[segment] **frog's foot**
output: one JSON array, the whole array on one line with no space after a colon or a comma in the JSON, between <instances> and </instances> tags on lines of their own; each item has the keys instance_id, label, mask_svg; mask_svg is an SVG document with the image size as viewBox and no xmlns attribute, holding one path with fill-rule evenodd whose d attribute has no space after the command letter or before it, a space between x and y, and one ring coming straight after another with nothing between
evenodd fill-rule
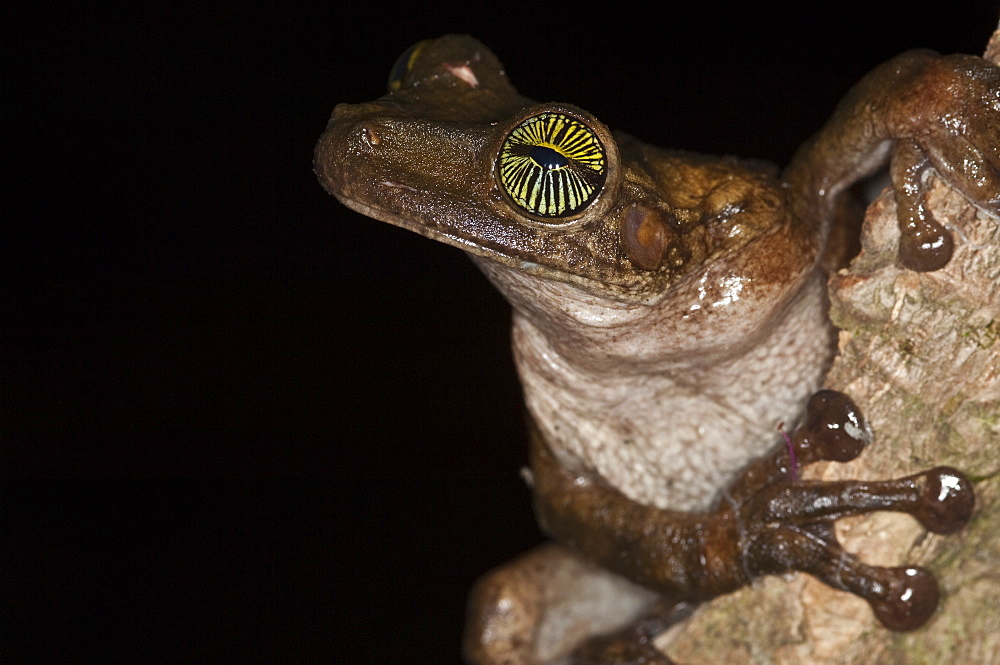
<instances>
[{"instance_id":1,"label":"frog's foot","mask_svg":"<svg viewBox=\"0 0 1000 665\"><path fill-rule=\"evenodd\" d=\"M829 585L856 594L869 602L878 620L892 630L912 630L925 623L937 606L939 591L933 575L922 567L870 567L842 549L835 536L834 522L841 517L883 510L909 513L931 532L946 534L959 530L969 521L974 505L974 494L969 480L956 469L940 467L907 477L888 481L791 482L783 481L761 487L740 501L741 485L733 486L732 509L739 525L744 570L751 576L797 570L808 572ZM825 391L813 396L807 411L806 421L792 436L797 459L806 463L822 459L843 461L857 455L867 442L867 428L856 407L843 394ZM772 464L786 467L785 478L792 479L790 456L785 451L771 459Z\"/></svg>"},{"instance_id":2,"label":"frog's foot","mask_svg":"<svg viewBox=\"0 0 1000 665\"><path fill-rule=\"evenodd\" d=\"M925 199L929 173L932 169L981 209L1000 218L1000 102L1000 69L979 58L965 55L953 55L932 60L915 82L911 94L901 95L892 110L894 123L903 128L893 155L890 172L895 191L898 218L901 234L899 256L904 266L916 271L934 271L946 265L953 252L952 234L927 209Z\"/></svg>"},{"instance_id":3,"label":"frog's foot","mask_svg":"<svg viewBox=\"0 0 1000 665\"><path fill-rule=\"evenodd\" d=\"M478 582L470 595L463 648L466 661L480 665L540 665L545 663L562 662L580 645L595 635L622 630L648 615L657 602L657 594L603 569L561 546L552 544L542 546L487 574ZM651 630L656 628L647 620L640 624Z\"/></svg>"}]
</instances>

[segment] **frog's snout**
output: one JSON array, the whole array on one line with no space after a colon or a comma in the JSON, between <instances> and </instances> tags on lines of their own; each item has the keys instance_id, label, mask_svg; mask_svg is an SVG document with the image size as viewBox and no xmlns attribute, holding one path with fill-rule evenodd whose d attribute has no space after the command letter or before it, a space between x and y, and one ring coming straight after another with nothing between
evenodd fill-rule
<instances>
[{"instance_id":1,"label":"frog's snout","mask_svg":"<svg viewBox=\"0 0 1000 665\"><path fill-rule=\"evenodd\" d=\"M344 195L352 169L357 167L355 158L361 157L370 152L371 147L382 141L374 123L358 116L359 105L341 103L335 107L325 130L317 143L314 153L313 168L321 184L327 192L340 198Z\"/></svg>"}]
</instances>

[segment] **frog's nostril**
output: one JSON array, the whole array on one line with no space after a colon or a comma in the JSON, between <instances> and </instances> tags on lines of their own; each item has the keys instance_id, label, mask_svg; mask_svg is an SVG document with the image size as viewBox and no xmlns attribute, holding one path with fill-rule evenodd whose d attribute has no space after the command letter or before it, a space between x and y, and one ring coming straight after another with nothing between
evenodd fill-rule
<instances>
[{"instance_id":1,"label":"frog's nostril","mask_svg":"<svg viewBox=\"0 0 1000 665\"><path fill-rule=\"evenodd\" d=\"M380 145L382 139L377 131L372 126L362 126L360 129L362 140L368 145L372 147Z\"/></svg>"}]
</instances>

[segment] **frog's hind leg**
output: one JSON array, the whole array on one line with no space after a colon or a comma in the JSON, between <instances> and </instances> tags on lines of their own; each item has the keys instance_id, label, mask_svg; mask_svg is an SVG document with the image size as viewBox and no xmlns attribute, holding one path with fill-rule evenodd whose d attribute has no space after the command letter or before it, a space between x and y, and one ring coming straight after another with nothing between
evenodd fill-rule
<instances>
[{"instance_id":1,"label":"frog's hind leg","mask_svg":"<svg viewBox=\"0 0 1000 665\"><path fill-rule=\"evenodd\" d=\"M625 630L645 630L659 632L659 624L653 624L659 605L658 595L620 576L602 569L562 546L549 544L535 549L484 576L476 585L470 596L463 649L466 660L474 664L539 665L546 663L595 662L591 660L565 660L573 651L593 636Z\"/></svg>"}]
</instances>

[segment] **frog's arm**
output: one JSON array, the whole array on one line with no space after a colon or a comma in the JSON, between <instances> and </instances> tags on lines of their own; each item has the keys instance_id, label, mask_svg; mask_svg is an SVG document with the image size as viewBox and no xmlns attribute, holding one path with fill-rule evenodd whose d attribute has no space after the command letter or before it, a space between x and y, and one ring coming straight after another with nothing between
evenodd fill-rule
<instances>
[{"instance_id":1,"label":"frog's arm","mask_svg":"<svg viewBox=\"0 0 1000 665\"><path fill-rule=\"evenodd\" d=\"M929 271L943 267L951 257L954 243L949 232L932 217L924 203L926 178L931 168L975 203L995 215L1000 215L1000 69L975 56L963 55L939 56L930 50L909 51L881 65L852 88L823 129L801 148L784 174L793 201L809 210L831 211L837 194L880 167L891 154L890 173L894 186L901 237L899 255L903 264L912 270Z\"/></svg>"},{"instance_id":2,"label":"frog's arm","mask_svg":"<svg viewBox=\"0 0 1000 665\"><path fill-rule=\"evenodd\" d=\"M902 479L877 482L795 482L795 466L821 460L845 461L858 455L870 437L865 421L851 401L842 394L824 390L811 398L804 423L792 436L797 463L790 463L788 451L781 450L750 465L726 493L715 510L705 513L674 512L638 504L596 479L567 471L557 462L536 431L532 437L532 465L536 506L540 522L556 539L594 561L630 579L678 600L702 600L735 590L757 576L793 570L806 571L830 585L865 598L884 625L895 630L911 630L924 623L936 607L939 591L931 573L916 567L886 568L867 566L840 548L832 527L836 518L883 509L910 513L932 532L949 533L960 529L970 517L975 499L968 480L954 469L942 467Z\"/></svg>"}]
</instances>

